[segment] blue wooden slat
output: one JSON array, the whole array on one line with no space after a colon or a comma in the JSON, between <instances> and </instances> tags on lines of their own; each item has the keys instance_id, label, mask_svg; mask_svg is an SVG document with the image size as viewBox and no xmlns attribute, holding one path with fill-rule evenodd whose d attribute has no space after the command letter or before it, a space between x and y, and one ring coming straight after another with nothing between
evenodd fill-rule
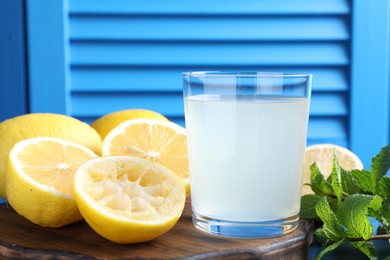
<instances>
[{"instance_id":1,"label":"blue wooden slat","mask_svg":"<svg viewBox=\"0 0 390 260\"><path fill-rule=\"evenodd\" d=\"M347 22L344 17L333 16L325 17L318 16L312 17L297 16L283 17L274 16L268 17L261 16L255 17L224 17L208 16L204 17L184 16L171 16L165 17L157 16L112 16L72 16L70 20L70 38L74 40L155 40L159 41L166 40L186 40L199 41L216 40L220 41L261 40L265 41L280 40L292 41L303 40L307 41L316 40L332 41L349 39L349 32L347 26Z\"/></svg>"},{"instance_id":2,"label":"blue wooden slat","mask_svg":"<svg viewBox=\"0 0 390 260\"><path fill-rule=\"evenodd\" d=\"M24 1L20 0L7 0L3 1L0 1L0 89L1 93L0 98L0 121L28 112L27 107L27 99L26 94L27 90L26 71L26 60L25 37L25 28L24 23L25 19L24 14Z\"/></svg>"},{"instance_id":3,"label":"blue wooden slat","mask_svg":"<svg viewBox=\"0 0 390 260\"><path fill-rule=\"evenodd\" d=\"M309 121L308 132L308 138L315 141L320 142L327 142L328 139L334 140L345 141L348 139L348 128L346 123L343 118L337 117L311 117Z\"/></svg>"},{"instance_id":4,"label":"blue wooden slat","mask_svg":"<svg viewBox=\"0 0 390 260\"><path fill-rule=\"evenodd\" d=\"M181 116L184 114L184 110L182 92L173 92L159 93L155 92L150 94L139 92L132 93L111 93L99 94L91 93L83 95L84 94L76 94L72 96L72 107L73 115L77 117L90 116L99 116L111 112L124 109L135 108L143 108L153 110L168 116Z\"/></svg>"},{"instance_id":5,"label":"blue wooden slat","mask_svg":"<svg viewBox=\"0 0 390 260\"><path fill-rule=\"evenodd\" d=\"M347 140L343 140L325 139L317 140L311 139L307 139L307 146L308 146L316 144L323 144L327 143L331 144L335 144L342 147L348 147L349 145L348 141Z\"/></svg>"},{"instance_id":6,"label":"blue wooden slat","mask_svg":"<svg viewBox=\"0 0 390 260\"><path fill-rule=\"evenodd\" d=\"M203 66L207 65L222 66L228 64L237 66L244 65L348 65L348 51L343 44L333 43L256 43L215 43L211 42L193 43L183 42L185 43L171 42L167 43L157 42L130 42L126 43L100 42L72 42L71 63L74 65L166 65L185 66L192 65Z\"/></svg>"},{"instance_id":7,"label":"blue wooden slat","mask_svg":"<svg viewBox=\"0 0 390 260\"><path fill-rule=\"evenodd\" d=\"M68 114L70 107L68 106L69 90L68 80L69 76L67 55L68 47L66 43L67 35L67 23L65 13L67 1L37 0L27 0L28 36L29 60L30 112L52 112Z\"/></svg>"},{"instance_id":8,"label":"blue wooden slat","mask_svg":"<svg viewBox=\"0 0 390 260\"><path fill-rule=\"evenodd\" d=\"M371 1L356 0L354 3L352 56L353 54L352 73L352 80L353 88L351 91L351 146L353 150L362 160L365 165L370 165L371 158L378 153L381 148L389 142L389 54L390 43L389 39L390 35L390 3L386 0L377 0L374 5Z\"/></svg>"},{"instance_id":9,"label":"blue wooden slat","mask_svg":"<svg viewBox=\"0 0 390 260\"><path fill-rule=\"evenodd\" d=\"M349 83L347 79L346 71L339 67L322 67L318 68L308 67L246 67L242 66L238 67L228 67L224 66L203 68L189 67L180 67L182 68L164 66L160 67L88 67L73 67L71 71L71 87L73 91L82 92L133 91L141 90L145 92L162 91L181 91L182 87L182 80L181 73L185 71L204 70L216 70L221 69L229 71L281 71L289 73L311 73L314 75L313 86L313 91L347 91L349 88Z\"/></svg>"},{"instance_id":10,"label":"blue wooden slat","mask_svg":"<svg viewBox=\"0 0 390 260\"><path fill-rule=\"evenodd\" d=\"M328 67L324 68L315 68L311 67L306 70L302 70L313 74L315 77L313 81L313 91L349 91L350 87L350 83L349 81L348 74L349 68L332 68ZM291 73L299 73L300 69L291 70Z\"/></svg>"},{"instance_id":11,"label":"blue wooden slat","mask_svg":"<svg viewBox=\"0 0 390 260\"><path fill-rule=\"evenodd\" d=\"M100 1L90 0L69 0L70 13L78 13L129 14L214 14L239 14L243 15L254 14L277 15L282 14L307 14L311 15L318 14L346 14L350 12L348 0L324 0L320 1L306 0L293 1L289 0L263 0L259 2L258 0L242 0L238 2L235 0L213 1L205 0L188 0L184 2L180 0L170 0L163 3L159 0L136 1L120 0Z\"/></svg>"},{"instance_id":12,"label":"blue wooden slat","mask_svg":"<svg viewBox=\"0 0 390 260\"><path fill-rule=\"evenodd\" d=\"M335 144L342 147L348 147L349 145L348 139L334 139L330 138L312 139L308 138L307 141L307 146L313 145L316 144Z\"/></svg>"},{"instance_id":13,"label":"blue wooden slat","mask_svg":"<svg viewBox=\"0 0 390 260\"><path fill-rule=\"evenodd\" d=\"M308 143L329 142L350 147L362 158L365 165L381 146L389 141L389 49L389 2L384 0L372 1L325 0L321 1L305 0L266 0L262 1L250 0L237 1L175 0L163 3L158 0L135 1L121 0L102 1L90 0L65 0L69 5L70 13L69 35L67 35L68 17L61 16L63 11L67 12L66 6L58 7L60 1L40 0L28 0L29 5L33 1L35 6L29 10L29 35L35 35L30 44L31 50L30 60L32 89L32 111L54 111L68 113L88 121L102 114L121 109L141 107L156 110L184 125L181 91L181 72L185 70L239 70L309 72L314 74L313 98ZM353 39L350 43L349 23L352 16ZM352 72L350 64L351 43L353 47L352 54ZM354 4L353 17L348 4ZM59 37L64 32L64 38Z\"/></svg>"},{"instance_id":14,"label":"blue wooden slat","mask_svg":"<svg viewBox=\"0 0 390 260\"><path fill-rule=\"evenodd\" d=\"M201 4L197 1L190 0L184 3L173 0L163 5L154 1L116 1L104 2L83 0L77 1L70 0L71 100L72 115L89 122L104 114L121 109L141 107L158 111L176 122L184 125L182 96L181 91L181 71L208 70L308 72L314 74L313 96L309 129L308 143L328 142L348 146L348 118L349 114L348 99L350 84L348 77L349 73L349 44L350 32L348 27L349 7L348 1L341 0L319 1L300 0L298 4L292 1L282 0L273 0L261 5L256 1L245 0L239 5L229 0L222 5L217 1L208 1Z\"/></svg>"},{"instance_id":15,"label":"blue wooden slat","mask_svg":"<svg viewBox=\"0 0 390 260\"><path fill-rule=\"evenodd\" d=\"M314 92L312 95L310 107L310 114L314 116L348 116L349 110L346 99L344 94L336 93L318 93Z\"/></svg>"},{"instance_id":16,"label":"blue wooden slat","mask_svg":"<svg viewBox=\"0 0 390 260\"><path fill-rule=\"evenodd\" d=\"M346 122L341 118L336 117L332 118L332 117L319 118L315 117L316 118L310 118L309 123L308 130L307 145L317 144L322 143L327 143L339 145L344 147L348 147L349 143L348 142L348 128Z\"/></svg>"}]
</instances>

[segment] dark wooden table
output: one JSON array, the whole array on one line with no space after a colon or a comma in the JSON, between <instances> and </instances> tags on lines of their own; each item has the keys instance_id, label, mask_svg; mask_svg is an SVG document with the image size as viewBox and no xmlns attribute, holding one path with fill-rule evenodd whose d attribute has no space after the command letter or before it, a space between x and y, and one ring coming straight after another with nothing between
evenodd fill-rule
<instances>
[{"instance_id":1,"label":"dark wooden table","mask_svg":"<svg viewBox=\"0 0 390 260\"><path fill-rule=\"evenodd\" d=\"M164 259L287 259L313 259L321 251L321 247L312 240L313 225L306 221L301 221L297 230L290 234L278 238L262 239L233 239L210 235L199 231L194 228L191 221L191 210L188 202L181 218L172 230L160 237L150 242L136 245L119 245L106 240L98 235L83 221L69 225L59 229L41 228L21 217L6 204L0 204L0 259L61 259ZM333 259L367 259L364 255L350 246L346 245L323 258L324 260ZM383 257L390 255L390 247L386 241L375 242Z\"/></svg>"},{"instance_id":2,"label":"dark wooden table","mask_svg":"<svg viewBox=\"0 0 390 260\"><path fill-rule=\"evenodd\" d=\"M72 259L76 258L87 259L271 259L306 259L311 238L311 223L303 220L294 232L280 237L264 239L237 239L212 235L196 230L192 223L190 202L187 201L185 209L177 224L167 233L147 243L128 245L122 245L113 243L96 234L83 220L60 228L42 228L32 223L20 216L7 204L0 205L0 259Z\"/></svg>"}]
</instances>

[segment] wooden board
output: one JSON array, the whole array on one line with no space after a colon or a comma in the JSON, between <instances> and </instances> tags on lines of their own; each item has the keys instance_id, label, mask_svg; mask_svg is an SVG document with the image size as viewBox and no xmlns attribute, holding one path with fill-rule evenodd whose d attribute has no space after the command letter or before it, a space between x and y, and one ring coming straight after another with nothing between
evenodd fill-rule
<instances>
[{"instance_id":1,"label":"wooden board","mask_svg":"<svg viewBox=\"0 0 390 260\"><path fill-rule=\"evenodd\" d=\"M238 259L261 259L265 258L284 259L307 259L307 250L312 238L312 228L309 222L301 220L298 228L290 234L280 237L265 239L239 239L214 236L197 230L192 225L190 204L188 200L183 215L173 229L152 241L146 243L129 245L121 245L110 242L98 235L83 221L56 229L39 227L20 216L7 204L0 204L0 259L106 259Z\"/></svg>"}]
</instances>

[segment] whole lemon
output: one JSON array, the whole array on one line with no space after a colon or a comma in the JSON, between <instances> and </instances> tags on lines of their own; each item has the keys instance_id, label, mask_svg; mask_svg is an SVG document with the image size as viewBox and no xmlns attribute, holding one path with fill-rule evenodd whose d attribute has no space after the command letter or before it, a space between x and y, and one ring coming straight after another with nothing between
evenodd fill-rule
<instances>
[{"instance_id":1,"label":"whole lemon","mask_svg":"<svg viewBox=\"0 0 390 260\"><path fill-rule=\"evenodd\" d=\"M79 120L72 117L60 114L46 113L32 113L15 117L4 121L0 123L0 197L6 198L5 184L6 168L9 152L15 144L22 140L35 137L53 137L76 143L90 149L99 156L101 152L101 140L99 135L91 126Z\"/></svg>"},{"instance_id":2,"label":"whole lemon","mask_svg":"<svg viewBox=\"0 0 390 260\"><path fill-rule=\"evenodd\" d=\"M168 121L168 119L162 115L154 111L143 109L129 109L125 110L122 110L107 114L99 118L90 125L100 134L102 141L108 133L114 128L121 123L128 120L133 119L143 118L160 120L164 121Z\"/></svg>"}]
</instances>

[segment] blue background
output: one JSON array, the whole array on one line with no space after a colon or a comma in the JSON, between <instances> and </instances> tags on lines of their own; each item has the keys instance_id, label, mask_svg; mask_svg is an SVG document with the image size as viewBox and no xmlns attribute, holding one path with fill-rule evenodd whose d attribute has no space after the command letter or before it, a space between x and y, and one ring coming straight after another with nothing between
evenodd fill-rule
<instances>
[{"instance_id":1,"label":"blue background","mask_svg":"<svg viewBox=\"0 0 390 260\"><path fill-rule=\"evenodd\" d=\"M389 6L386 0L369 1L327 0L322 1L300 0L266 0L222 1L185 1L173 0L163 3L157 0L138 1L116 0L107 1L87 0L1 0L0 5L0 89L0 120L31 112L52 112L70 115L90 123L99 116L114 111L129 108L144 108L158 111L177 123L184 124L181 84L181 72L199 70L274 71L314 73L313 90L308 136L308 144L319 143L333 143L347 147L354 151L369 168L371 158L389 141Z\"/></svg>"},{"instance_id":2,"label":"blue background","mask_svg":"<svg viewBox=\"0 0 390 260\"><path fill-rule=\"evenodd\" d=\"M100 1L96 0L0 0L0 121L23 113L44 112L63 113L89 122L106 113L126 108L144 108L158 111L177 123L184 124L181 85L181 72L199 70L272 71L313 73L313 91L309 124L308 144L321 143L334 143L350 148L361 158L365 166L369 167L371 158L385 145L389 143L389 48L390 4L385 0L315 0L227 0L223 1L211 0L166 1L152 0L139 1L121 0Z\"/></svg>"}]
</instances>

